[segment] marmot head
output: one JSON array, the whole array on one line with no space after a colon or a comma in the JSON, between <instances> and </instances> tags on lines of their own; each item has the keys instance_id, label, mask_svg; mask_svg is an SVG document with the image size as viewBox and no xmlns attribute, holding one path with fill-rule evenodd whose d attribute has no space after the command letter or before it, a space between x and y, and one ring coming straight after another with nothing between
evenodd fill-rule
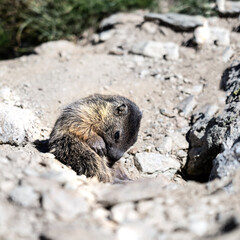
<instances>
[{"instance_id":1,"label":"marmot head","mask_svg":"<svg viewBox=\"0 0 240 240\"><path fill-rule=\"evenodd\" d=\"M123 97L119 96L112 96L106 100L110 102L111 112L104 122L104 131L99 134L104 140L106 145L107 153L107 157L110 163L113 163L121 158L126 151L136 142L139 130L141 118L142 118L142 113L135 103Z\"/></svg>"}]
</instances>

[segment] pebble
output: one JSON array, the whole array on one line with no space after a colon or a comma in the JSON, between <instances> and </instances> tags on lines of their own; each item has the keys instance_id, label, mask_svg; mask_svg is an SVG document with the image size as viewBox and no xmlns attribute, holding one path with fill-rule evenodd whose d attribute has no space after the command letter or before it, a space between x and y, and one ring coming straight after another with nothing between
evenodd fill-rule
<instances>
[{"instance_id":1,"label":"pebble","mask_svg":"<svg viewBox=\"0 0 240 240\"><path fill-rule=\"evenodd\" d=\"M109 52L109 54L121 56L124 54L124 50L122 48L118 47L116 47L112 48Z\"/></svg>"},{"instance_id":2,"label":"pebble","mask_svg":"<svg viewBox=\"0 0 240 240\"><path fill-rule=\"evenodd\" d=\"M24 207L38 207L39 205L39 194L35 192L33 188L29 186L17 186L11 191L10 196L11 200L16 203L21 205Z\"/></svg>"},{"instance_id":3,"label":"pebble","mask_svg":"<svg viewBox=\"0 0 240 240\"><path fill-rule=\"evenodd\" d=\"M99 35L99 41L102 42L106 41L112 38L115 33L115 30L111 29L110 30L101 32Z\"/></svg>"},{"instance_id":4,"label":"pebble","mask_svg":"<svg viewBox=\"0 0 240 240\"><path fill-rule=\"evenodd\" d=\"M0 164L8 164L9 162L9 161L6 157L0 156Z\"/></svg>"},{"instance_id":5,"label":"pebble","mask_svg":"<svg viewBox=\"0 0 240 240\"><path fill-rule=\"evenodd\" d=\"M166 43L149 40L150 41L144 41L137 43L133 45L130 51L131 53L136 54L142 55L147 57L156 58L164 58L168 60L177 60L179 57L179 49L178 45L172 42L166 42Z\"/></svg>"},{"instance_id":6,"label":"pebble","mask_svg":"<svg viewBox=\"0 0 240 240\"><path fill-rule=\"evenodd\" d=\"M155 239L157 235L156 229L150 226L146 226L144 223L136 222L138 223L134 223L121 226L119 228L117 231L117 240L142 240L151 239Z\"/></svg>"},{"instance_id":7,"label":"pebble","mask_svg":"<svg viewBox=\"0 0 240 240\"><path fill-rule=\"evenodd\" d=\"M203 88L203 85L201 84L197 85L195 85L190 88L188 88L180 86L182 88L179 88L179 90L189 94L192 95L198 95L202 92Z\"/></svg>"},{"instance_id":8,"label":"pebble","mask_svg":"<svg viewBox=\"0 0 240 240\"><path fill-rule=\"evenodd\" d=\"M193 34L194 36L194 40L196 44L201 45L206 44L209 40L210 36L210 32L209 28L208 21L206 20L203 25L204 26L200 26L195 29Z\"/></svg>"},{"instance_id":9,"label":"pebble","mask_svg":"<svg viewBox=\"0 0 240 240\"><path fill-rule=\"evenodd\" d=\"M158 29L157 25L151 22L146 22L142 25L141 29L145 31L146 33L150 34L154 34L156 33Z\"/></svg>"},{"instance_id":10,"label":"pebble","mask_svg":"<svg viewBox=\"0 0 240 240\"><path fill-rule=\"evenodd\" d=\"M162 109L161 107L160 112L161 114L165 116L170 118L174 118L175 117L174 113L171 112L166 109Z\"/></svg>"},{"instance_id":11,"label":"pebble","mask_svg":"<svg viewBox=\"0 0 240 240\"><path fill-rule=\"evenodd\" d=\"M161 14L155 13L149 13L144 16L145 21L146 20L150 20L151 21L156 20L160 22L160 24L163 23L168 25L174 29L185 31L194 30L196 27L201 26L204 24L205 18L200 16L192 16L184 14L172 13Z\"/></svg>"},{"instance_id":12,"label":"pebble","mask_svg":"<svg viewBox=\"0 0 240 240\"><path fill-rule=\"evenodd\" d=\"M222 55L222 60L226 63L227 62L233 57L234 53L233 49L231 47L227 47L224 51Z\"/></svg>"},{"instance_id":13,"label":"pebble","mask_svg":"<svg viewBox=\"0 0 240 240\"><path fill-rule=\"evenodd\" d=\"M144 201L140 201L137 205L137 209L140 215L145 216L149 214L150 212L151 214L152 209L154 206L154 204L152 200L146 200Z\"/></svg>"},{"instance_id":14,"label":"pebble","mask_svg":"<svg viewBox=\"0 0 240 240\"><path fill-rule=\"evenodd\" d=\"M189 230L195 234L200 237L203 236L204 236L204 235L207 231L208 227L208 223L204 220L192 220L194 221L190 221Z\"/></svg>"},{"instance_id":15,"label":"pebble","mask_svg":"<svg viewBox=\"0 0 240 240\"><path fill-rule=\"evenodd\" d=\"M138 219L139 218L138 214L135 210L134 207L135 209L134 203L130 202L126 202L128 203L122 203L115 206L111 209L111 218L115 221L119 223L121 223L130 222Z\"/></svg>"},{"instance_id":16,"label":"pebble","mask_svg":"<svg viewBox=\"0 0 240 240\"><path fill-rule=\"evenodd\" d=\"M161 145L157 147L157 150L162 154L170 153L172 149L173 145L173 142L171 137L167 136L165 137L164 137L161 144L159 144Z\"/></svg>"},{"instance_id":17,"label":"pebble","mask_svg":"<svg viewBox=\"0 0 240 240\"><path fill-rule=\"evenodd\" d=\"M192 112L196 106L197 105L197 101L196 101L194 96L193 95L189 95L191 96L185 98L184 100L180 102L176 108L179 110L180 115L185 117L189 117Z\"/></svg>"}]
</instances>

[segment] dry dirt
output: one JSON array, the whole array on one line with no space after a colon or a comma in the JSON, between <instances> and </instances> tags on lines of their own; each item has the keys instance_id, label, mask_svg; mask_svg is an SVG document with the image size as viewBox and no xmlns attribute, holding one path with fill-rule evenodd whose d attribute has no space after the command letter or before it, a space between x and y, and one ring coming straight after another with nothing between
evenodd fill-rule
<instances>
[{"instance_id":1,"label":"dry dirt","mask_svg":"<svg viewBox=\"0 0 240 240\"><path fill-rule=\"evenodd\" d=\"M29 109L39 118L41 125L39 140L47 139L54 123L62 108L73 101L94 93L122 95L136 102L143 112L143 117L138 140L131 153L124 155L125 159L133 159L135 152L160 152L164 137L178 132L185 136L189 128L191 115L207 103L219 106L218 115L225 105L225 94L220 88L221 73L240 52L239 33L231 31L240 24L237 19L226 19L212 18L209 24L230 30L231 46L235 54L230 61L224 62L222 56L226 46L205 46L201 48L187 47L183 45L192 37L192 32L187 33L175 32L169 28L150 23L144 27L138 19L143 19L143 12L138 12L136 20L115 26L116 31L113 37L106 41L95 45L84 39L75 45L69 42L47 43L37 49L38 54L0 62L0 88L7 87L12 90L12 95L20 97L20 108ZM236 239L240 236L239 199L239 188L234 196L222 189L232 180L225 180L202 184L187 181L181 177L185 174L177 174L172 180L159 175L156 182L150 178L142 185L136 181L136 186L100 184L95 181L76 176L71 170L61 164L49 153L41 153L30 143L24 146L0 145L1 162L0 195L0 239L111 239ZM129 47L140 40L173 41L179 45L180 56L178 60L155 59L128 53ZM179 103L191 94L196 98L197 106L188 117L181 116L176 109ZM173 144L169 152L163 153L179 161L184 166L187 150ZM123 48L122 55L109 54L111 49L119 45ZM130 170L125 166L135 178L143 178L136 169ZM239 174L234 181L239 183ZM136 193L129 196L132 191ZM115 195L116 199L109 197Z\"/></svg>"}]
</instances>

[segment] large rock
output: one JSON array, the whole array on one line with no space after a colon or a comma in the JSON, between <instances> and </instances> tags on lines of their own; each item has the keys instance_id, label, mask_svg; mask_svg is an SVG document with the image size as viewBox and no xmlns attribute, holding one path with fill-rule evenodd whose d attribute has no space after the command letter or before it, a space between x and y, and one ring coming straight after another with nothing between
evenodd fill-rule
<instances>
[{"instance_id":1,"label":"large rock","mask_svg":"<svg viewBox=\"0 0 240 240\"><path fill-rule=\"evenodd\" d=\"M213 161L213 169L212 169L210 178L212 179L218 177L220 178L232 175L234 174L237 168L240 168L240 142L239 142L232 147L233 148L227 149L222 153L217 156Z\"/></svg>"},{"instance_id":2,"label":"large rock","mask_svg":"<svg viewBox=\"0 0 240 240\"><path fill-rule=\"evenodd\" d=\"M221 168L221 176L227 175L228 169L228 161L222 160L226 155L228 153L224 153L220 158L215 159L218 154L228 149L232 148L235 143L239 141L240 123L240 62L225 70L222 79L222 86L227 93L226 106L224 112L216 118L209 119L203 115L196 122L190 130L188 136L191 148L188 155L188 162L185 169L190 176L208 176L212 168L212 164L213 162L214 173L212 174L212 178L219 176L218 172L218 168ZM226 173L222 173L223 164L225 164Z\"/></svg>"},{"instance_id":3,"label":"large rock","mask_svg":"<svg viewBox=\"0 0 240 240\"><path fill-rule=\"evenodd\" d=\"M149 13L144 16L145 20L155 21L159 21L160 24L163 24L171 27L174 29L184 31L191 31L195 29L196 27L201 26L203 25L206 20L204 17L200 16L192 16L183 14L171 13L161 14L153 13Z\"/></svg>"},{"instance_id":4,"label":"large rock","mask_svg":"<svg viewBox=\"0 0 240 240\"><path fill-rule=\"evenodd\" d=\"M229 1L221 0L217 0L217 8L219 15L224 16L238 16L240 13L240 1Z\"/></svg>"},{"instance_id":5,"label":"large rock","mask_svg":"<svg viewBox=\"0 0 240 240\"><path fill-rule=\"evenodd\" d=\"M33 140L36 135L38 131L39 130L35 127L38 125L36 118L33 113L29 110L23 109L16 107L11 106L0 102L0 144L3 143L9 143L15 145L19 145L24 144L29 140Z\"/></svg>"},{"instance_id":6,"label":"large rock","mask_svg":"<svg viewBox=\"0 0 240 240\"><path fill-rule=\"evenodd\" d=\"M90 225L90 220L88 219L78 219L78 221L72 222L55 222L47 225L46 227L47 229L43 231L39 239L63 240L77 240L81 239L88 240L99 239L110 240L114 239L114 236L113 236L103 228L102 228L96 224L96 222L92 220ZM85 224L84 226L84 222L86 222Z\"/></svg>"},{"instance_id":7,"label":"large rock","mask_svg":"<svg viewBox=\"0 0 240 240\"><path fill-rule=\"evenodd\" d=\"M53 188L48 193L44 193L43 196L43 208L46 210L51 211L57 215L60 218L64 220L71 220L75 218L79 215L88 212L89 208L87 201L76 192Z\"/></svg>"},{"instance_id":8,"label":"large rock","mask_svg":"<svg viewBox=\"0 0 240 240\"><path fill-rule=\"evenodd\" d=\"M204 26L197 27L194 31L194 41L199 45L207 44L210 45L225 46L229 46L230 42L230 31L224 28L214 27L209 27L207 21L204 25Z\"/></svg>"},{"instance_id":9,"label":"large rock","mask_svg":"<svg viewBox=\"0 0 240 240\"><path fill-rule=\"evenodd\" d=\"M158 58L165 58L171 60L175 60L179 58L179 48L177 44L170 42L162 43L164 42L148 41L143 41L138 43L133 46L130 52L136 54L142 55L147 57Z\"/></svg>"},{"instance_id":10,"label":"large rock","mask_svg":"<svg viewBox=\"0 0 240 240\"><path fill-rule=\"evenodd\" d=\"M223 28L215 27L211 27L209 28L210 32L210 35L208 43L211 44L215 44L219 46L228 46L230 43L230 34L229 30Z\"/></svg>"},{"instance_id":11,"label":"large rock","mask_svg":"<svg viewBox=\"0 0 240 240\"><path fill-rule=\"evenodd\" d=\"M156 197L162 193L162 187L167 185L171 183L169 180L161 176L159 177L146 179L130 182L124 185L122 184L118 184L106 186L107 185L96 186L95 193L98 202L104 205L105 206L112 206L121 203L134 201L138 201L146 199L148 199Z\"/></svg>"},{"instance_id":12,"label":"large rock","mask_svg":"<svg viewBox=\"0 0 240 240\"><path fill-rule=\"evenodd\" d=\"M173 178L173 176L177 171L180 167L180 163L177 161L169 157L156 153L149 153L146 152L142 153L137 153L135 157L135 164L139 171L140 171L146 174L152 174L158 172L159 172L165 175L169 176L169 173Z\"/></svg>"}]
</instances>

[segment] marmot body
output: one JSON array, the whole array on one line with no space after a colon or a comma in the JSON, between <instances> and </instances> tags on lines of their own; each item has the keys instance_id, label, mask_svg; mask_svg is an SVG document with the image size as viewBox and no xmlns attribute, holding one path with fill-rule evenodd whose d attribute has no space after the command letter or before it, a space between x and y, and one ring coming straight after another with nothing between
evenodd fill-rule
<instances>
[{"instance_id":1,"label":"marmot body","mask_svg":"<svg viewBox=\"0 0 240 240\"><path fill-rule=\"evenodd\" d=\"M79 175L83 174L88 177L92 177L96 176L100 181L106 182L111 181L111 173L110 169L116 161L120 159L125 152L136 142L141 120L142 114L136 104L126 98L119 96L103 95L97 94L82 99L67 106L57 120L50 136L49 145L51 151L56 157L59 160L65 164L70 165Z\"/></svg>"}]
</instances>

